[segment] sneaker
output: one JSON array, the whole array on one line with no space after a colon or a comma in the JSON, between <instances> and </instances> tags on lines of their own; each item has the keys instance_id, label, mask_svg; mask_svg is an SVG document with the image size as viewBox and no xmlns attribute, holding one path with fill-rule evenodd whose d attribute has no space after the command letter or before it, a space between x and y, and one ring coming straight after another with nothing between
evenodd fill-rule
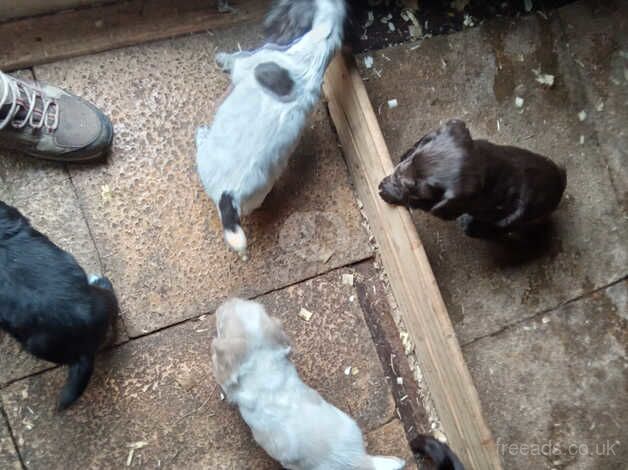
<instances>
[{"instance_id":1,"label":"sneaker","mask_svg":"<svg viewBox=\"0 0 628 470\"><path fill-rule=\"evenodd\" d=\"M18 79L0 72L0 149L17 150L38 158L62 161L84 161L98 158L104 155L111 146L113 135L113 128L109 119L92 104L59 88L50 85Z\"/></svg>"}]
</instances>

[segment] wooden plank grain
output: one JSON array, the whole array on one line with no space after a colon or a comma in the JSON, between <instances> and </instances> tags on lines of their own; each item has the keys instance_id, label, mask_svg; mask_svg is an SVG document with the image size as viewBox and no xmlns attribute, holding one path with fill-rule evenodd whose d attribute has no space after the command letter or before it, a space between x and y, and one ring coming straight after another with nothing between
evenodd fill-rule
<instances>
[{"instance_id":1,"label":"wooden plank grain","mask_svg":"<svg viewBox=\"0 0 628 470\"><path fill-rule=\"evenodd\" d=\"M411 338L435 407L451 446L469 469L501 469L501 464L493 438L482 414L479 398L464 359L445 305L424 249L409 213L405 208L390 206L379 197L378 186L381 179L392 171L393 165L383 136L363 83L352 61L338 55L330 65L325 78L324 89L332 119L334 123L359 197L364 205L373 233L379 245L383 265L389 277L392 290Z\"/></svg>"},{"instance_id":2,"label":"wooden plank grain","mask_svg":"<svg viewBox=\"0 0 628 470\"><path fill-rule=\"evenodd\" d=\"M0 70L9 71L54 61L155 40L226 27L236 24L262 20L271 0L254 0L230 2L237 8L237 12L225 14L217 11L215 0L128 0L117 3L0 23Z\"/></svg>"}]
</instances>

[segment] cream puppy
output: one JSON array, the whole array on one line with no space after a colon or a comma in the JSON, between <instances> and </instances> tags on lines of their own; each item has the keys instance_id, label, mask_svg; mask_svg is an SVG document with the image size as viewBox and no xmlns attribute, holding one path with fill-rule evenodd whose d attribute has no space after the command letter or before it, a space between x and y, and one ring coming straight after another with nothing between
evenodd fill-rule
<instances>
[{"instance_id":1,"label":"cream puppy","mask_svg":"<svg viewBox=\"0 0 628 470\"><path fill-rule=\"evenodd\" d=\"M217 335L212 344L212 359L215 378L223 389L229 402L236 404L244 420L249 426L257 443L273 458L288 470L386 470L403 469L405 465L403 460L393 457L369 456L366 452L361 431L355 421L346 414L323 399L318 392L303 383L289 357L291 350L289 340L277 319L269 317L261 304L241 299L230 299L217 310Z\"/></svg>"}]
</instances>

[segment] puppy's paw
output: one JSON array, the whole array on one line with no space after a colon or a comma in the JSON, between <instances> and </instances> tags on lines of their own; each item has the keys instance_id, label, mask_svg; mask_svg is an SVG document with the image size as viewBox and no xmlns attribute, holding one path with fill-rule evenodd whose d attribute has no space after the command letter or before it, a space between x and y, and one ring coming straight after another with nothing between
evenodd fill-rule
<instances>
[{"instance_id":1,"label":"puppy's paw","mask_svg":"<svg viewBox=\"0 0 628 470\"><path fill-rule=\"evenodd\" d=\"M238 11L237 9L229 5L228 0L218 0L218 11L221 13L237 13Z\"/></svg>"},{"instance_id":2,"label":"puppy's paw","mask_svg":"<svg viewBox=\"0 0 628 470\"><path fill-rule=\"evenodd\" d=\"M501 231L493 225L489 223L476 220L470 214L464 214L457 219L457 223L462 229L465 234L466 235L473 238L494 239L498 239L503 235Z\"/></svg>"},{"instance_id":3,"label":"puppy's paw","mask_svg":"<svg viewBox=\"0 0 628 470\"><path fill-rule=\"evenodd\" d=\"M466 235L471 236L473 236L467 232L472 230L473 229L473 225L474 219L471 215L467 214L463 214L456 220L457 224L463 231Z\"/></svg>"},{"instance_id":4,"label":"puppy's paw","mask_svg":"<svg viewBox=\"0 0 628 470\"><path fill-rule=\"evenodd\" d=\"M91 285L102 288L102 289L113 290L113 287L111 283L108 278L94 274L91 274L88 279L88 283Z\"/></svg>"},{"instance_id":5,"label":"puppy's paw","mask_svg":"<svg viewBox=\"0 0 628 470\"><path fill-rule=\"evenodd\" d=\"M217 65L223 72L228 73L232 70L234 60L233 55L228 53L222 52L218 52L215 57L215 61Z\"/></svg>"}]
</instances>

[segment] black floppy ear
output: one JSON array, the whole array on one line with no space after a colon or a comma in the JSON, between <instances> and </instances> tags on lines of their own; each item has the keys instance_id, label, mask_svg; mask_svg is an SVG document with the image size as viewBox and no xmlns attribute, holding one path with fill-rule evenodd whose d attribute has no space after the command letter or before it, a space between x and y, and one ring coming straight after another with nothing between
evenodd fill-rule
<instances>
[{"instance_id":1,"label":"black floppy ear","mask_svg":"<svg viewBox=\"0 0 628 470\"><path fill-rule=\"evenodd\" d=\"M245 339L241 338L215 338L211 345L212 353L213 370L216 381L223 387L237 383L240 367L246 358L247 350L247 343Z\"/></svg>"}]
</instances>

